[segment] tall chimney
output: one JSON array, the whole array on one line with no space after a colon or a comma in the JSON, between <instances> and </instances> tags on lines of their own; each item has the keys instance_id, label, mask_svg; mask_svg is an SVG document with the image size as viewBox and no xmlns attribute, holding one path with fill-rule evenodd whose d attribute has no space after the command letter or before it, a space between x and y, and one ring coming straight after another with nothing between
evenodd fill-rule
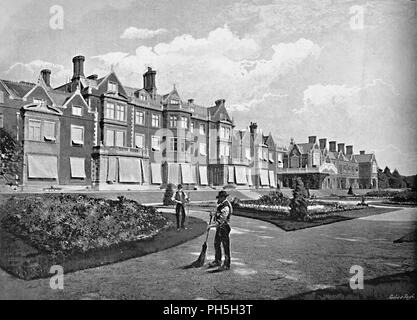
<instances>
[{"instance_id":1,"label":"tall chimney","mask_svg":"<svg viewBox=\"0 0 417 320\"><path fill-rule=\"evenodd\" d=\"M350 146L346 146L346 154L348 155L352 155L353 153L353 145L348 145Z\"/></svg>"},{"instance_id":2,"label":"tall chimney","mask_svg":"<svg viewBox=\"0 0 417 320\"><path fill-rule=\"evenodd\" d=\"M308 138L308 142L310 143L314 143L312 144L316 143L317 137L318 136L309 136Z\"/></svg>"},{"instance_id":3,"label":"tall chimney","mask_svg":"<svg viewBox=\"0 0 417 320\"><path fill-rule=\"evenodd\" d=\"M42 71L41 69L41 75L43 80L48 87L50 87L50 80L51 70L47 69L43 69Z\"/></svg>"},{"instance_id":4,"label":"tall chimney","mask_svg":"<svg viewBox=\"0 0 417 320\"><path fill-rule=\"evenodd\" d=\"M143 82L144 88L147 92L153 96L156 94L156 71L154 70L150 67L149 66L147 72L143 74Z\"/></svg>"},{"instance_id":5,"label":"tall chimney","mask_svg":"<svg viewBox=\"0 0 417 320\"><path fill-rule=\"evenodd\" d=\"M225 99L219 99L215 101L215 105L218 106L226 104L225 103Z\"/></svg>"},{"instance_id":6,"label":"tall chimney","mask_svg":"<svg viewBox=\"0 0 417 320\"><path fill-rule=\"evenodd\" d=\"M250 133L253 134L257 132L257 127L258 127L257 123L255 123L251 122L249 127L250 129Z\"/></svg>"},{"instance_id":7,"label":"tall chimney","mask_svg":"<svg viewBox=\"0 0 417 320\"><path fill-rule=\"evenodd\" d=\"M365 151L360 151L360 154L363 155L365 154Z\"/></svg>"},{"instance_id":8,"label":"tall chimney","mask_svg":"<svg viewBox=\"0 0 417 320\"><path fill-rule=\"evenodd\" d=\"M325 148L326 150L327 140L326 138L321 138L323 139L319 139L320 147L320 149L324 150Z\"/></svg>"},{"instance_id":9,"label":"tall chimney","mask_svg":"<svg viewBox=\"0 0 417 320\"><path fill-rule=\"evenodd\" d=\"M72 80L77 79L81 79L79 78L84 77L84 65L85 57L83 56L77 56L72 59L73 63L73 76Z\"/></svg>"},{"instance_id":10,"label":"tall chimney","mask_svg":"<svg viewBox=\"0 0 417 320\"><path fill-rule=\"evenodd\" d=\"M329 151L334 152L336 152L336 141L329 141Z\"/></svg>"},{"instance_id":11,"label":"tall chimney","mask_svg":"<svg viewBox=\"0 0 417 320\"><path fill-rule=\"evenodd\" d=\"M345 144L343 143L339 143L338 146L338 152L343 152L341 153L345 154Z\"/></svg>"}]
</instances>

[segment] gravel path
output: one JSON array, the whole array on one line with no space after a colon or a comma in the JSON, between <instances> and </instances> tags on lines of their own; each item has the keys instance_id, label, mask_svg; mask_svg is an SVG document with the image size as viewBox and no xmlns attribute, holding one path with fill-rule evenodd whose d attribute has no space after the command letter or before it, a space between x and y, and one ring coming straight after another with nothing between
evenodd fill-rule
<instances>
[{"instance_id":1,"label":"gravel path","mask_svg":"<svg viewBox=\"0 0 417 320\"><path fill-rule=\"evenodd\" d=\"M363 266L365 278L372 278L416 269L414 243L393 244L393 241L414 230L417 222L417 208L405 208L398 211L291 232L286 232L268 223L236 216L232 217L232 270L217 274L210 274L204 269L181 270L180 267L194 261L200 252L204 236L167 250L107 266L81 271L65 275L65 288L61 291L55 291L49 288L49 280L24 281L15 278L0 270L0 299L20 298L73 299L278 299L308 291L347 283L352 275L348 272L353 264ZM213 241L214 231L210 234L207 261L213 260ZM190 214L207 220L207 213L192 210Z\"/></svg>"}]
</instances>

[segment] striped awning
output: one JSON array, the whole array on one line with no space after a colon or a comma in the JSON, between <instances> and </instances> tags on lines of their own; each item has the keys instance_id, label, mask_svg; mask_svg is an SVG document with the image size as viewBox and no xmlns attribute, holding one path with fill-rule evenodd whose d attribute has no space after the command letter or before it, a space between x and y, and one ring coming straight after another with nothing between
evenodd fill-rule
<instances>
[{"instance_id":1,"label":"striped awning","mask_svg":"<svg viewBox=\"0 0 417 320\"><path fill-rule=\"evenodd\" d=\"M260 182L261 186L267 186L269 185L268 170L260 170Z\"/></svg>"},{"instance_id":2,"label":"striped awning","mask_svg":"<svg viewBox=\"0 0 417 320\"><path fill-rule=\"evenodd\" d=\"M269 176L270 186L275 188L277 185L276 186L276 181L274 171L270 170L269 172Z\"/></svg>"},{"instance_id":3,"label":"striped awning","mask_svg":"<svg viewBox=\"0 0 417 320\"><path fill-rule=\"evenodd\" d=\"M180 183L180 168L178 163L168 163L168 183L171 183L176 185Z\"/></svg>"},{"instance_id":4,"label":"striped awning","mask_svg":"<svg viewBox=\"0 0 417 320\"><path fill-rule=\"evenodd\" d=\"M190 184L195 183L193 179L191 169L192 171L191 164L181 164L181 173L182 183L185 184Z\"/></svg>"},{"instance_id":5,"label":"striped awning","mask_svg":"<svg viewBox=\"0 0 417 320\"><path fill-rule=\"evenodd\" d=\"M85 158L70 157L70 164L71 178L85 179L86 178L85 169Z\"/></svg>"}]
</instances>

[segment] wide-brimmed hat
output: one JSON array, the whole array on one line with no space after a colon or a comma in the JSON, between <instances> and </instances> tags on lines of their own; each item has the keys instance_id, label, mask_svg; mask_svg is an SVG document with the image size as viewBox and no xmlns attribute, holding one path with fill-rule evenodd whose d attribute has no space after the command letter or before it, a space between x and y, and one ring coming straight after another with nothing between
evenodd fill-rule
<instances>
[{"instance_id":1,"label":"wide-brimmed hat","mask_svg":"<svg viewBox=\"0 0 417 320\"><path fill-rule=\"evenodd\" d=\"M218 199L222 197L228 197L229 195L226 191L222 190L221 190L216 197Z\"/></svg>"}]
</instances>

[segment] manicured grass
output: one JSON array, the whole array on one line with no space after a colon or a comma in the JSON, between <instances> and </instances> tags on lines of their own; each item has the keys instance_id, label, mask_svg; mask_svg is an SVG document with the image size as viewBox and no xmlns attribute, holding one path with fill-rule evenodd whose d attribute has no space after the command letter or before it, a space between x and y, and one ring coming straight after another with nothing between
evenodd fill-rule
<instances>
[{"instance_id":1,"label":"manicured grass","mask_svg":"<svg viewBox=\"0 0 417 320\"><path fill-rule=\"evenodd\" d=\"M373 215L389 212L394 210L387 208L368 207L363 209L340 212L336 215L310 221L296 221L284 218L273 213L267 212L257 211L246 209L235 209L233 213L235 215L255 219L257 219L271 223L286 231L293 231L337 222L347 220Z\"/></svg>"},{"instance_id":2,"label":"manicured grass","mask_svg":"<svg viewBox=\"0 0 417 320\"><path fill-rule=\"evenodd\" d=\"M35 248L28 243L7 232L0 230L0 267L11 274L25 280L49 277L49 272L52 265L61 265L66 273L89 268L110 264L129 259L160 251L180 244L202 235L206 230L207 224L203 220L193 217L187 217L187 230L176 231L175 222L175 215L168 213L162 213L171 223L169 228L162 231L150 239L122 243L106 248L90 250L84 253L79 253L59 256L50 254Z\"/></svg>"},{"instance_id":3,"label":"manicured grass","mask_svg":"<svg viewBox=\"0 0 417 320\"><path fill-rule=\"evenodd\" d=\"M331 288L317 290L289 297L284 300L416 300L417 270L407 272L374 278L375 279L364 280L364 289L352 290L349 284L338 286Z\"/></svg>"}]
</instances>

